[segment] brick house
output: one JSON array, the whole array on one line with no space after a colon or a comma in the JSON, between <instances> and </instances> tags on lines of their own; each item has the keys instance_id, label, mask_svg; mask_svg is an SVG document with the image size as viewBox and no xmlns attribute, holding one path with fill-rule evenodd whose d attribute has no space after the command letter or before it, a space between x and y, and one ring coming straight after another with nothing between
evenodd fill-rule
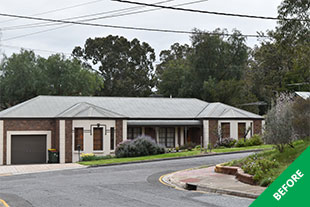
<instances>
[{"instance_id":1,"label":"brick house","mask_svg":"<svg viewBox=\"0 0 310 207\"><path fill-rule=\"evenodd\" d=\"M115 97L81 97L49 96L39 96L0 112L0 165L12 164L41 163L47 162L47 149L52 148L58 149L61 163L78 161L78 146L85 153L93 153L97 155L105 155L113 153L117 145L124 140L133 139L140 135L149 135L158 143L168 148L172 148L190 142L197 144L202 144L205 148L210 142L213 146L219 137L219 133L224 137L230 137L237 139L244 137L247 130L247 138L262 132L263 117L237 108L220 103L208 103L197 99L189 98L137 98Z\"/></svg>"}]
</instances>

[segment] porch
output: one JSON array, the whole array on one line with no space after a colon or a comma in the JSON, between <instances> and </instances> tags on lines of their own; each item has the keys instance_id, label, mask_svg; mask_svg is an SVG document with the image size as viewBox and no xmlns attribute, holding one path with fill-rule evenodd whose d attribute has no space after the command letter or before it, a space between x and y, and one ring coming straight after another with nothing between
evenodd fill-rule
<instances>
[{"instance_id":1,"label":"porch","mask_svg":"<svg viewBox=\"0 0 310 207\"><path fill-rule=\"evenodd\" d=\"M168 148L172 148L181 146L188 143L192 143L196 145L202 145L202 125L201 121L197 120L127 120L127 139L134 139L139 136L144 135L149 136L156 141L155 142L160 144Z\"/></svg>"}]
</instances>

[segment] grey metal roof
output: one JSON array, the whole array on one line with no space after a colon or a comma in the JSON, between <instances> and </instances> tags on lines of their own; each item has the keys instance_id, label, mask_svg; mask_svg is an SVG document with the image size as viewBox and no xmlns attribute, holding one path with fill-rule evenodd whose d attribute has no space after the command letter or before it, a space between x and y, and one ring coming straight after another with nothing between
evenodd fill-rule
<instances>
[{"instance_id":1,"label":"grey metal roof","mask_svg":"<svg viewBox=\"0 0 310 207\"><path fill-rule=\"evenodd\" d=\"M295 92L297 95L306 100L306 99L310 98L310 92L306 92L298 91L300 92Z\"/></svg>"},{"instance_id":2,"label":"grey metal roof","mask_svg":"<svg viewBox=\"0 0 310 207\"><path fill-rule=\"evenodd\" d=\"M0 118L71 118L119 118L142 119L186 119L209 118L263 118L255 114L220 103L209 103L193 98L153 98L149 97L145 98L121 97L97 97L75 96L39 96L5 110L0 112Z\"/></svg>"},{"instance_id":3,"label":"grey metal roof","mask_svg":"<svg viewBox=\"0 0 310 207\"><path fill-rule=\"evenodd\" d=\"M216 103L209 103L201 112L197 117L200 118L206 118L204 117L213 118L253 118L262 119L263 117L253 113L234 107L224 104L218 102Z\"/></svg>"}]
</instances>

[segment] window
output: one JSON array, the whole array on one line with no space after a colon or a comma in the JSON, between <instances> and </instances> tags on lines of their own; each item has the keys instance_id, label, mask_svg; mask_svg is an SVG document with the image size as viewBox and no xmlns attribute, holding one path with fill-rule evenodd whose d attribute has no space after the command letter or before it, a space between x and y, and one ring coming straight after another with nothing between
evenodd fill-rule
<instances>
[{"instance_id":1,"label":"window","mask_svg":"<svg viewBox=\"0 0 310 207\"><path fill-rule=\"evenodd\" d=\"M113 150L114 150L114 139L115 141L114 136L114 127L111 127L110 132L110 149Z\"/></svg>"},{"instance_id":2,"label":"window","mask_svg":"<svg viewBox=\"0 0 310 207\"><path fill-rule=\"evenodd\" d=\"M238 139L244 138L246 134L246 123L238 123Z\"/></svg>"},{"instance_id":3,"label":"window","mask_svg":"<svg viewBox=\"0 0 310 207\"><path fill-rule=\"evenodd\" d=\"M142 129L139 127L129 127L127 130L127 139L134 139L141 135L142 133Z\"/></svg>"},{"instance_id":4,"label":"window","mask_svg":"<svg viewBox=\"0 0 310 207\"><path fill-rule=\"evenodd\" d=\"M97 128L99 127L93 129L93 150L103 150L103 128Z\"/></svg>"},{"instance_id":5,"label":"window","mask_svg":"<svg viewBox=\"0 0 310 207\"><path fill-rule=\"evenodd\" d=\"M230 123L221 123L221 126L222 138L230 138Z\"/></svg>"},{"instance_id":6,"label":"window","mask_svg":"<svg viewBox=\"0 0 310 207\"><path fill-rule=\"evenodd\" d=\"M80 146L80 150L83 151L84 142L83 141L83 128L75 128L74 131L75 135L74 148L77 152L78 150L78 146Z\"/></svg>"},{"instance_id":7,"label":"window","mask_svg":"<svg viewBox=\"0 0 310 207\"><path fill-rule=\"evenodd\" d=\"M175 143L175 129L173 128L160 128L159 133L159 144L160 144L168 148L174 147Z\"/></svg>"}]
</instances>

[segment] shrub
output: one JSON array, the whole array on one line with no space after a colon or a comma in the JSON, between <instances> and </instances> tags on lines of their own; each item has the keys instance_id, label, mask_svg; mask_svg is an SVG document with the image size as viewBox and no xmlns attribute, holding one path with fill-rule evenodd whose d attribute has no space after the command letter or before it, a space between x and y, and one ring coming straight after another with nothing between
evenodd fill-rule
<instances>
[{"instance_id":1,"label":"shrub","mask_svg":"<svg viewBox=\"0 0 310 207\"><path fill-rule=\"evenodd\" d=\"M119 144L116 149L115 152L116 157L134 157L152 155L165 153L165 148L161 146L158 145L151 137L147 136L141 136L133 140L127 140Z\"/></svg>"},{"instance_id":2,"label":"shrub","mask_svg":"<svg viewBox=\"0 0 310 207\"><path fill-rule=\"evenodd\" d=\"M194 149L197 150L201 150L201 145L197 145L197 147L196 145Z\"/></svg>"},{"instance_id":3,"label":"shrub","mask_svg":"<svg viewBox=\"0 0 310 207\"><path fill-rule=\"evenodd\" d=\"M277 149L283 153L285 145L290 144L295 140L295 134L293 128L292 122L293 118L292 105L292 97L282 94L277 97L276 104L267 114L266 119L265 132L263 138L266 144L273 144L277 145Z\"/></svg>"},{"instance_id":4,"label":"shrub","mask_svg":"<svg viewBox=\"0 0 310 207\"><path fill-rule=\"evenodd\" d=\"M237 147L245 147L246 145L246 141L245 143L244 139L241 139L237 141L235 145Z\"/></svg>"},{"instance_id":5,"label":"shrub","mask_svg":"<svg viewBox=\"0 0 310 207\"><path fill-rule=\"evenodd\" d=\"M260 136L256 134L254 136L247 140L245 141L249 143L245 146L254 146L261 145L263 144L263 140L262 140L261 136Z\"/></svg>"},{"instance_id":6,"label":"shrub","mask_svg":"<svg viewBox=\"0 0 310 207\"><path fill-rule=\"evenodd\" d=\"M224 138L222 139L217 141L215 145L213 146L216 148L223 147L230 148L234 146L237 141L235 139L231 138Z\"/></svg>"},{"instance_id":7,"label":"shrub","mask_svg":"<svg viewBox=\"0 0 310 207\"><path fill-rule=\"evenodd\" d=\"M275 168L279 167L279 163L275 160L269 160L265 158L259 157L255 154L253 155L248 157L244 162L242 166L242 168L246 174L247 173L253 175L253 179L256 181L257 181L261 180L264 176L266 174L270 171L271 171ZM268 185L267 181L265 179L265 183L263 183Z\"/></svg>"},{"instance_id":8,"label":"shrub","mask_svg":"<svg viewBox=\"0 0 310 207\"><path fill-rule=\"evenodd\" d=\"M189 142L185 144L181 146L180 145L180 150L186 150L184 149L192 150L195 146L195 144L191 142Z\"/></svg>"},{"instance_id":9,"label":"shrub","mask_svg":"<svg viewBox=\"0 0 310 207\"><path fill-rule=\"evenodd\" d=\"M85 153L87 154L82 153L81 158L82 161L89 161L100 160L107 159L111 159L112 157L111 155L103 156L96 156L95 154L91 153Z\"/></svg>"},{"instance_id":10,"label":"shrub","mask_svg":"<svg viewBox=\"0 0 310 207\"><path fill-rule=\"evenodd\" d=\"M94 160L96 156L94 155L96 154L90 153L84 153L86 154L82 153L81 156L81 160L84 161L90 161Z\"/></svg>"}]
</instances>

